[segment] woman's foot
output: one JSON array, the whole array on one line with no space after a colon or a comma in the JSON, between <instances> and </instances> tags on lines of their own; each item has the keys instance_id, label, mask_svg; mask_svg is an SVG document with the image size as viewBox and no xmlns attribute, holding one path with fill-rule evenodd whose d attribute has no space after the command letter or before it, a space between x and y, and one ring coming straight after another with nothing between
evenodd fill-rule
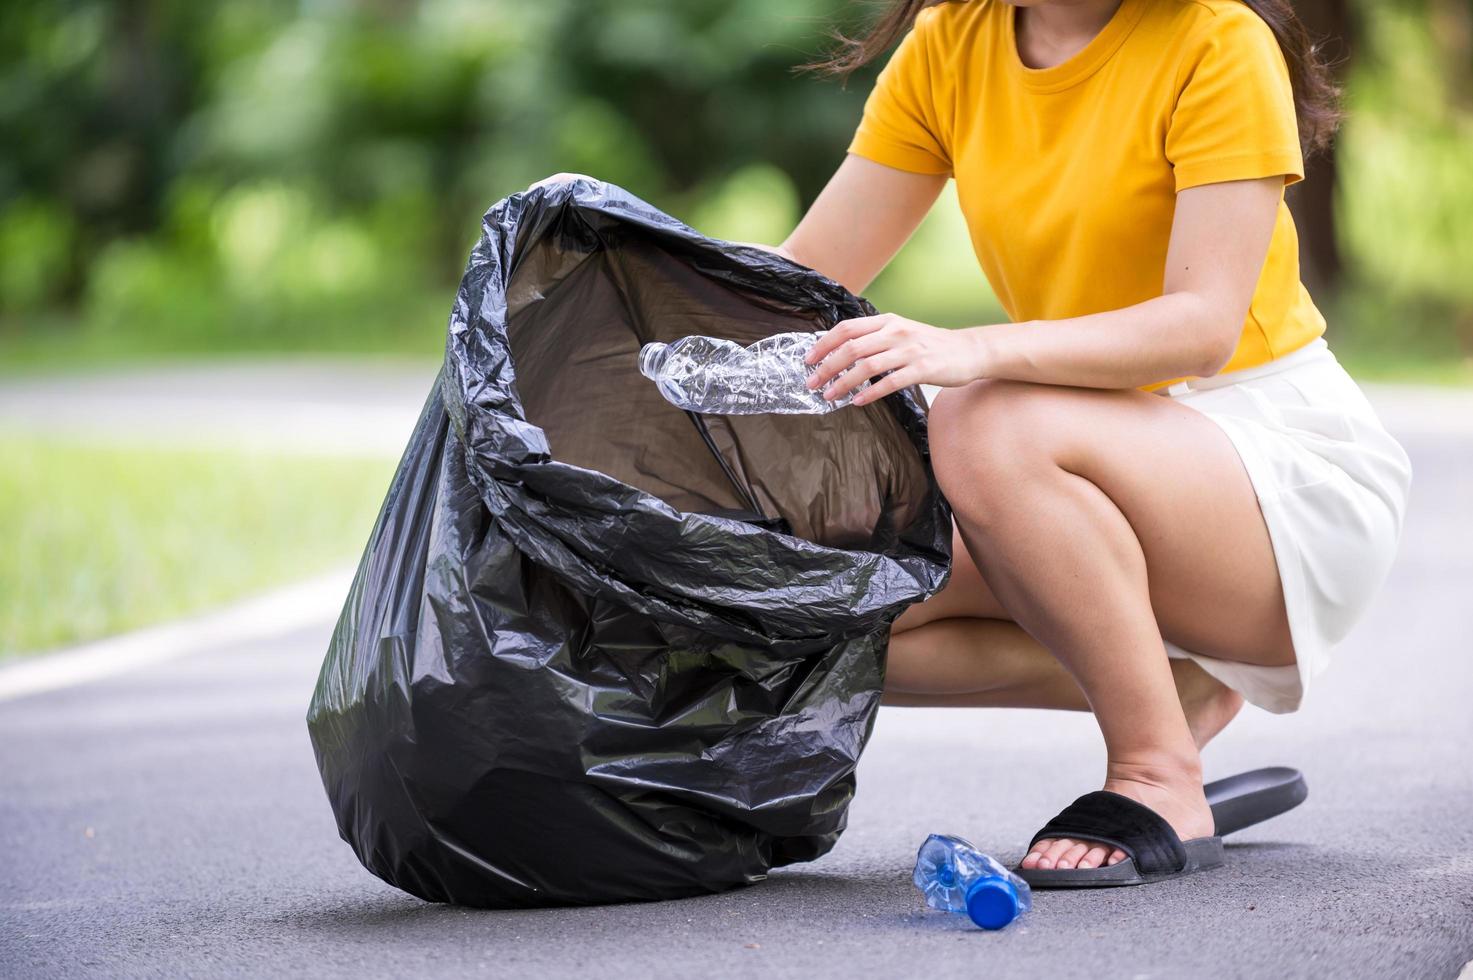
<instances>
[{"instance_id":1,"label":"woman's foot","mask_svg":"<svg viewBox=\"0 0 1473 980\"><path fill-rule=\"evenodd\" d=\"M1113 771L1103 789L1122 794L1152 808L1168 821L1182 840L1213 834L1213 820L1202 791L1200 774L1183 780L1156 772ZM1172 670L1187 723L1199 751L1237 715L1244 703L1240 694L1222 684L1190 660L1172 660ZM1041 839L1031 849L1021 865L1026 868L1085 869L1116 864L1126 856L1124 852L1092 843L1063 840Z\"/></svg>"},{"instance_id":2,"label":"woman's foot","mask_svg":"<svg viewBox=\"0 0 1473 980\"><path fill-rule=\"evenodd\" d=\"M1192 737L1200 751L1238 714L1244 703L1242 696L1213 677L1191 660L1172 660L1171 665L1179 697Z\"/></svg>"},{"instance_id":3,"label":"woman's foot","mask_svg":"<svg viewBox=\"0 0 1473 980\"><path fill-rule=\"evenodd\" d=\"M1125 796L1150 808L1166 820L1183 841L1213 835L1214 819L1205 797L1199 768L1166 769L1161 767L1110 764L1103 789ZM1085 869L1113 865L1128 856L1123 852L1098 843L1059 839L1042 839L1035 843L1021 863L1024 869Z\"/></svg>"}]
</instances>

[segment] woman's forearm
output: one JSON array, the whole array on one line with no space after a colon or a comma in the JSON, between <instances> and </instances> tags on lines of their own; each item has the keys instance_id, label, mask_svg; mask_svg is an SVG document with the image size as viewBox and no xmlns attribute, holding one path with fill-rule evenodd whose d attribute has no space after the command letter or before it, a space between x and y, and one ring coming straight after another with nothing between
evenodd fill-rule
<instances>
[{"instance_id":1,"label":"woman's forearm","mask_svg":"<svg viewBox=\"0 0 1473 980\"><path fill-rule=\"evenodd\" d=\"M1189 291L1167 294L1127 308L1067 319L998 324L968 328L979 347L984 377L1094 388L1131 388L1179 377L1204 377L1217 373L1231 356L1242 328L1242 318L1224 315L1220 305Z\"/></svg>"}]
</instances>

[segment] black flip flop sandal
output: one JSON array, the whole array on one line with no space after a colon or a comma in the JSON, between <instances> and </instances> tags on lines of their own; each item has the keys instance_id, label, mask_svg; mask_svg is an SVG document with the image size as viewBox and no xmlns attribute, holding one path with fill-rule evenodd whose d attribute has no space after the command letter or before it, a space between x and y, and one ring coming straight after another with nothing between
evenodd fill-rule
<instances>
[{"instance_id":1,"label":"black flip flop sandal","mask_svg":"<svg viewBox=\"0 0 1473 980\"><path fill-rule=\"evenodd\" d=\"M1126 886L1152 883L1220 866L1224 861L1221 836L1205 837L1182 841L1164 818L1151 809L1127 797L1108 791L1096 791L1080 797L1044 826L1029 843L1029 851L1037 840L1065 838L1099 843L1123 850L1128 856L1114 865L1085 869L1025 869L1020 866L1014 871L1033 888L1070 888Z\"/></svg>"},{"instance_id":2,"label":"black flip flop sandal","mask_svg":"<svg viewBox=\"0 0 1473 980\"><path fill-rule=\"evenodd\" d=\"M1262 822L1296 807L1307 798L1307 785L1301 772L1290 767L1268 767L1238 774L1206 784L1204 791L1215 820L1215 834L1223 836Z\"/></svg>"},{"instance_id":3,"label":"black flip flop sandal","mask_svg":"<svg viewBox=\"0 0 1473 980\"><path fill-rule=\"evenodd\" d=\"M1030 842L1029 849L1040 838L1064 838L1095 841L1124 850L1129 857L1112 866L1087 869L1015 869L1032 887L1049 888L1105 887L1144 884L1218 866L1223 862L1221 837L1286 812L1307 799L1307 785L1301 772L1287 767L1270 767L1242 773L1206 784L1203 788L1214 817L1216 835L1183 842L1158 813L1128 798L1105 791L1087 794L1055 817Z\"/></svg>"}]
</instances>

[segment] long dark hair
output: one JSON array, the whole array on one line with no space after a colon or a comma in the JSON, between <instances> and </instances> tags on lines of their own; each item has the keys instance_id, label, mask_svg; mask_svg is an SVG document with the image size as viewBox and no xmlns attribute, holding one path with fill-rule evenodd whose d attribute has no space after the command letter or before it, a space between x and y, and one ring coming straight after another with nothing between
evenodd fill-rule
<instances>
[{"instance_id":1,"label":"long dark hair","mask_svg":"<svg viewBox=\"0 0 1473 980\"><path fill-rule=\"evenodd\" d=\"M1329 146L1342 115L1339 103L1340 90L1321 52L1287 0L1240 0L1266 22L1275 35L1287 63L1292 85L1301 144L1306 157ZM893 0L870 28L856 37L850 37L837 28L830 28L828 34L838 45L822 59L801 66L797 69L846 79L851 73L884 53L910 29L921 9L955 0Z\"/></svg>"}]
</instances>

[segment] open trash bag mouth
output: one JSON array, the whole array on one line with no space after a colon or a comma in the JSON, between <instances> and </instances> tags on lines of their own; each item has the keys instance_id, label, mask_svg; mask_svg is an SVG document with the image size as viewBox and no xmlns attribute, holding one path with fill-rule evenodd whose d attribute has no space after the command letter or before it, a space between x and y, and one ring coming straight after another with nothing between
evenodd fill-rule
<instances>
[{"instance_id":1,"label":"open trash bag mouth","mask_svg":"<svg viewBox=\"0 0 1473 980\"><path fill-rule=\"evenodd\" d=\"M878 707L889 624L910 604L939 591L949 570L950 522L926 455L925 404L917 388L820 416L700 416L672 407L637 369L642 345L699 333L747 344L776 333L820 330L875 309L819 273L760 249L709 239L611 184L581 178L512 195L488 211L450 316L445 361L384 503L327 655L307 721L341 833L372 872L425 899L504 907L650 899L713 891L760 878L769 867L824 854L842 831L857 761Z\"/></svg>"}]
</instances>

